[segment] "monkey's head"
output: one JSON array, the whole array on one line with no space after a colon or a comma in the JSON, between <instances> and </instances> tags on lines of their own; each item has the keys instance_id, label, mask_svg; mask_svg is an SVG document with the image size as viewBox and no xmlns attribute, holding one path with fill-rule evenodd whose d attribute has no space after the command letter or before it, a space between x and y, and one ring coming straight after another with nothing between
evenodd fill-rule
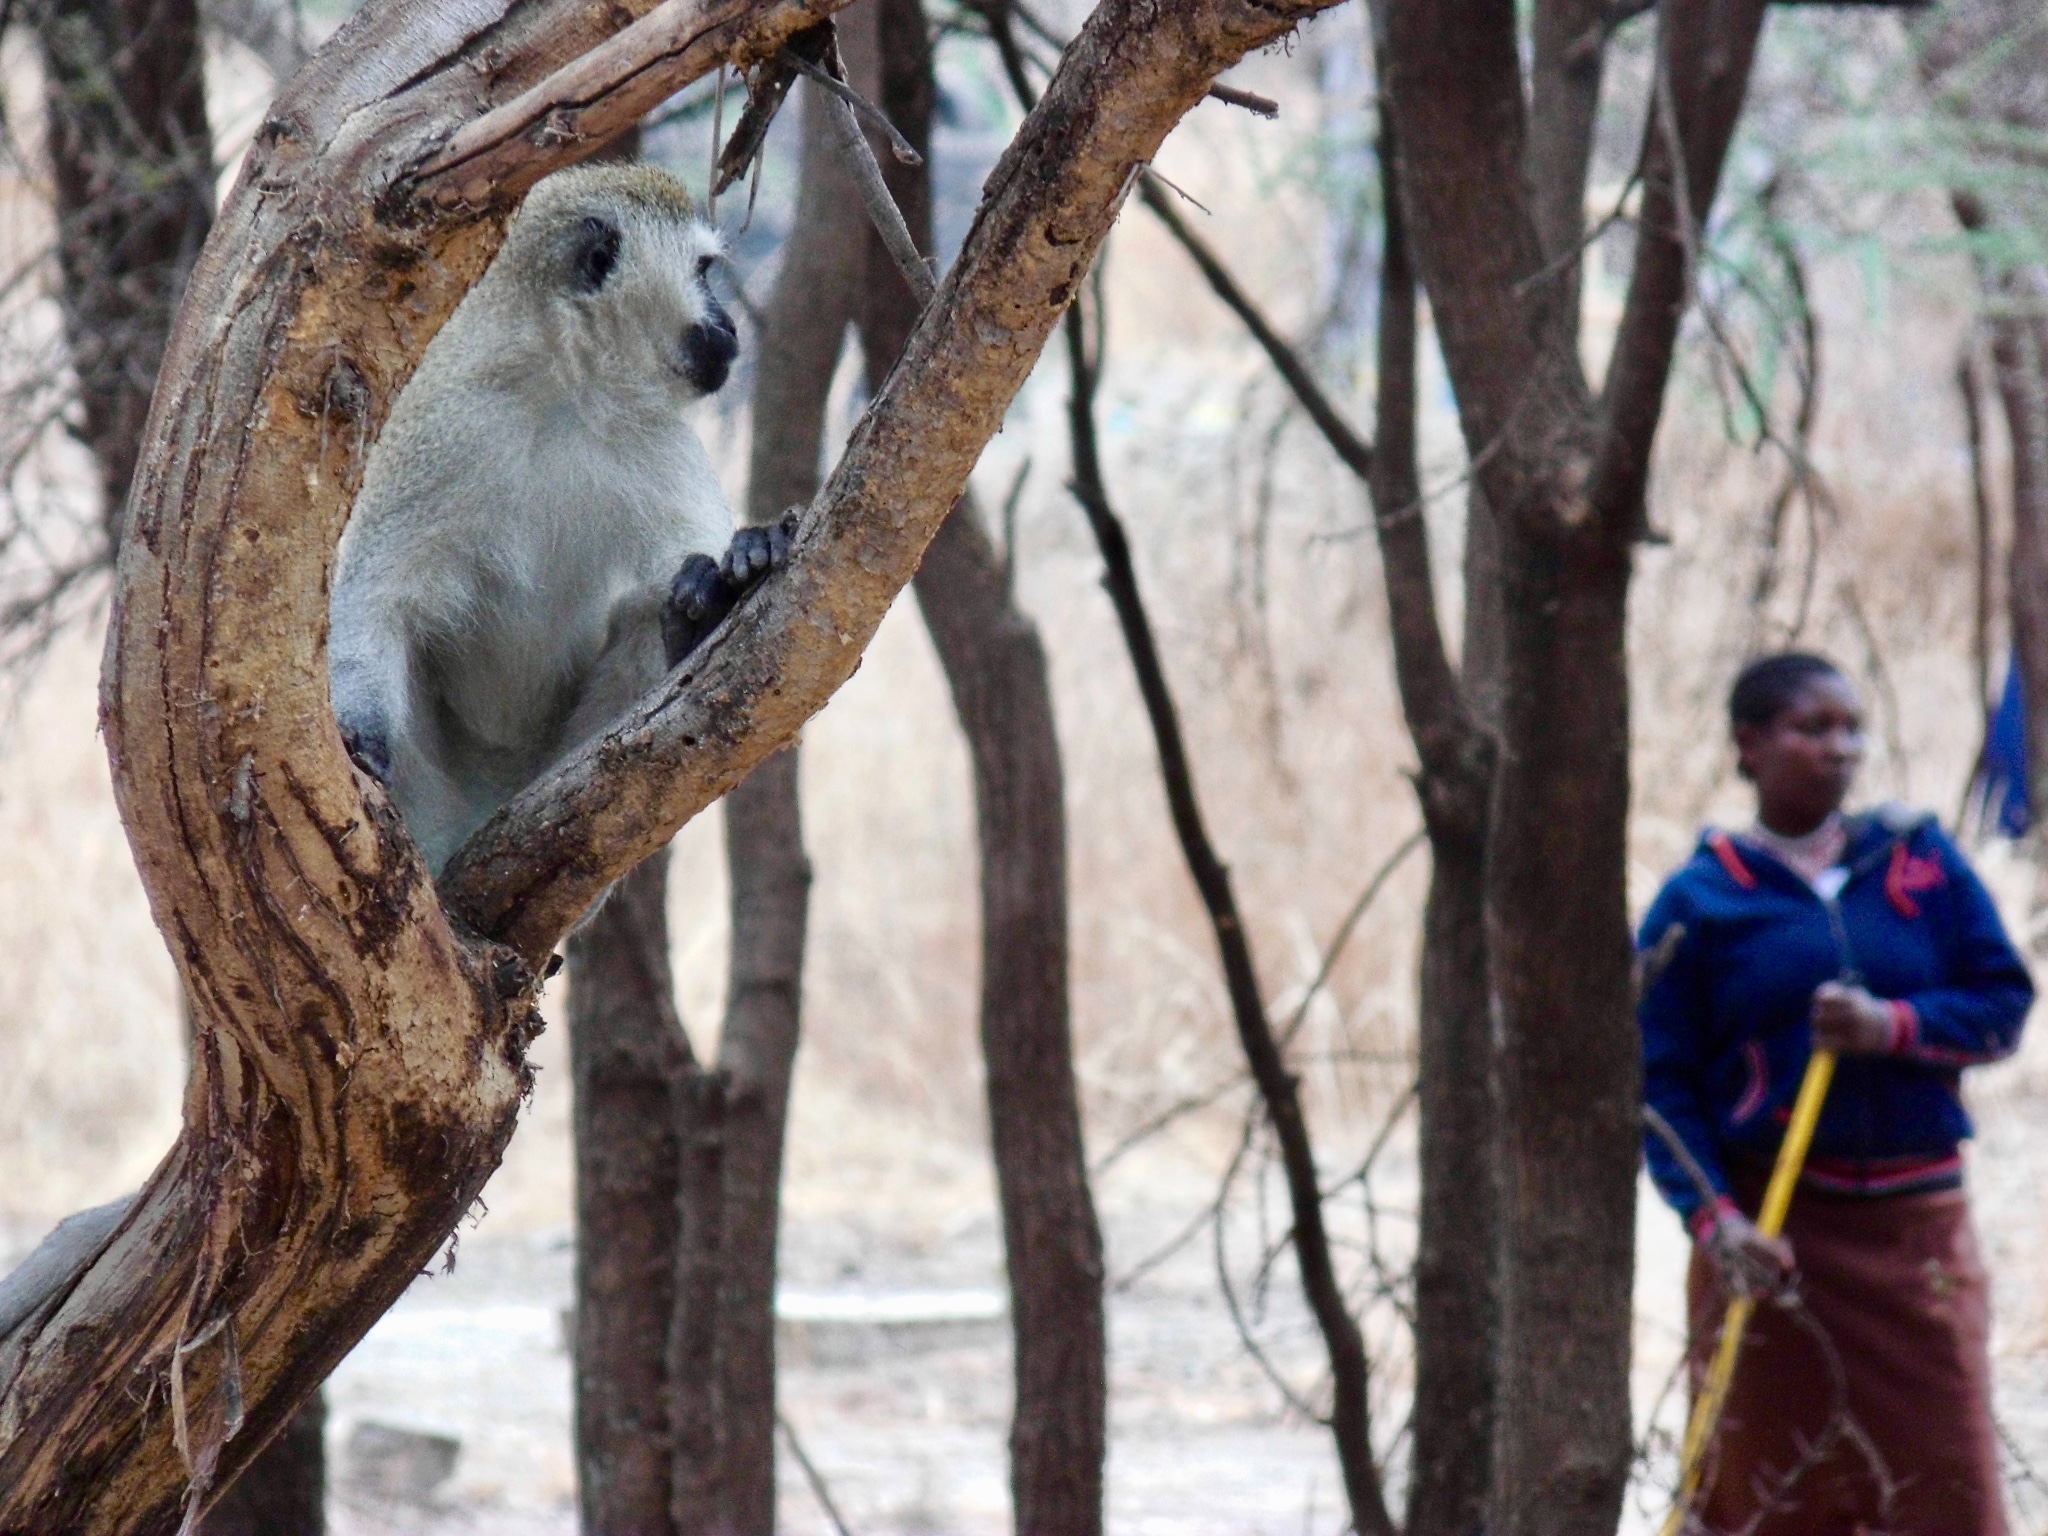
<instances>
[{"instance_id":1,"label":"monkey's head","mask_svg":"<svg viewBox=\"0 0 2048 1536\"><path fill-rule=\"evenodd\" d=\"M717 233L698 216L682 183L664 171L643 164L571 167L536 183L513 221L487 281L504 276L513 295L539 311L530 317L554 364L596 386L658 382L683 401L698 399L722 387L739 348L733 322L708 286L708 274L723 252Z\"/></svg>"}]
</instances>

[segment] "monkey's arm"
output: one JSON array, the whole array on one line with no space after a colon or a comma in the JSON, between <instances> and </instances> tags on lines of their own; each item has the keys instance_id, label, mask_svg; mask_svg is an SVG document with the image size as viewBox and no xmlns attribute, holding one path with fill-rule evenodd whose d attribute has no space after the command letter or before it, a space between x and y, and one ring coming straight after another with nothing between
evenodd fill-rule
<instances>
[{"instance_id":1,"label":"monkey's arm","mask_svg":"<svg viewBox=\"0 0 2048 1536\"><path fill-rule=\"evenodd\" d=\"M662 626L668 667L677 666L762 579L787 562L797 526L798 509L791 508L775 524L737 529L722 560L715 562L704 553L687 557L674 579L663 614Z\"/></svg>"}]
</instances>

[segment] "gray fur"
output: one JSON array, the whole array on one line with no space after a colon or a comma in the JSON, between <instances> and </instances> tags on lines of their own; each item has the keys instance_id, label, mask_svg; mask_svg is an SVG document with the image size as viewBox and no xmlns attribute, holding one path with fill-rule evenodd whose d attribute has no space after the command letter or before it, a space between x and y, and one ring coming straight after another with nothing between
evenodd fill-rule
<instances>
[{"instance_id":1,"label":"gray fur","mask_svg":"<svg viewBox=\"0 0 2048 1536\"><path fill-rule=\"evenodd\" d=\"M105 1205L74 1214L60 1222L27 1258L0 1281L0 1342L9 1338L18 1328L63 1291L95 1260L138 1198L133 1193Z\"/></svg>"},{"instance_id":2,"label":"gray fur","mask_svg":"<svg viewBox=\"0 0 2048 1536\"><path fill-rule=\"evenodd\" d=\"M334 709L354 755L381 777L434 872L502 803L611 721L664 674L662 620L673 577L691 554L716 560L732 539L733 516L684 409L723 382L733 330L704 281L720 246L675 179L644 165L571 168L539 182L512 223L500 254L431 343L374 449L338 556L331 607L330 672ZM608 272L598 248L606 228L616 233Z\"/></svg>"}]
</instances>

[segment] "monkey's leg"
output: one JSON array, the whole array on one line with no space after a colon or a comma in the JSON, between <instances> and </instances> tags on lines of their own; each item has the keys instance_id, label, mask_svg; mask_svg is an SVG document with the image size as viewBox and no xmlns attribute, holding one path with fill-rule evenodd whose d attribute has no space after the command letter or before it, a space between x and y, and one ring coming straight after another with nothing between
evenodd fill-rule
<instances>
[{"instance_id":1,"label":"monkey's leg","mask_svg":"<svg viewBox=\"0 0 2048 1536\"><path fill-rule=\"evenodd\" d=\"M669 667L674 667L698 645L761 580L787 563L796 532L798 509L790 509L775 524L737 529L723 559L715 564L706 554L689 555L676 575L663 614L663 632Z\"/></svg>"}]
</instances>

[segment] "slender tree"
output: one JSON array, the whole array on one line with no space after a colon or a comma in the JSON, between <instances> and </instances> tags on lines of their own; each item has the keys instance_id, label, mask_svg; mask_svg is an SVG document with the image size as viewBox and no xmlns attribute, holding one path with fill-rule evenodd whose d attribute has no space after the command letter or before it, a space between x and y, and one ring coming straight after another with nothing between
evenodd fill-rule
<instances>
[{"instance_id":1,"label":"slender tree","mask_svg":"<svg viewBox=\"0 0 2048 1536\"><path fill-rule=\"evenodd\" d=\"M1610 1530L1618 1517L1630 1453L1628 1374L1639 1090L1625 893L1628 719L1625 624L1632 546L1644 527L1648 462L1700 234L1741 105L1763 12L1760 0L1671 0L1659 10L1654 93L1642 158L1644 192L1627 307L1601 394L1595 398L1579 361L1575 273L1589 102L1597 99L1603 8L1539 4L1533 95L1526 92L1512 0L1435 5L1396 0L1388 8L1384 73L1400 149L1403 210L1457 400L1468 453L1499 551L1502 685L1486 879L1494 1000L1502 1027L1503 1306L1490 1527L1506 1533Z\"/></svg>"},{"instance_id":2,"label":"slender tree","mask_svg":"<svg viewBox=\"0 0 2048 1536\"><path fill-rule=\"evenodd\" d=\"M1016 1386L1009 1452L1016 1529L1088 1536L1101 1530L1107 1406L1102 1243L1088 1183L1071 1039L1064 785L1046 658L1036 626L1014 601L1010 577L968 494L942 523L912 584L968 742L975 784L983 932L980 1026L1011 1297ZM932 252L931 124L937 96L928 31L920 0L878 0L871 69L856 62L889 117L922 157L916 166L883 155L884 174L919 252ZM921 307L877 232L869 230L859 318L870 387L879 393L910 339Z\"/></svg>"}]
</instances>

